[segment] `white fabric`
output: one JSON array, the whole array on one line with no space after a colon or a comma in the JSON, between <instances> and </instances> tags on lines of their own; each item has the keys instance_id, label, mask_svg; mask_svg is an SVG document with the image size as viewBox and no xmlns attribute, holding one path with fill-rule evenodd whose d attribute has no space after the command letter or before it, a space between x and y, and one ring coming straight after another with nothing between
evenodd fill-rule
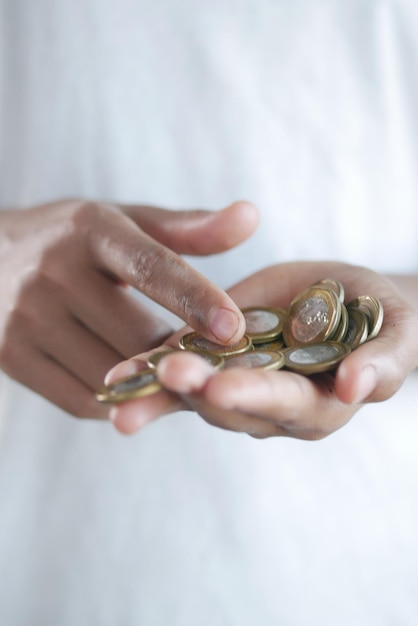
<instances>
[{"instance_id":1,"label":"white fabric","mask_svg":"<svg viewBox=\"0 0 418 626\"><path fill-rule=\"evenodd\" d=\"M0 204L21 207L70 195L176 207L217 207L243 197L259 205L263 218L258 233L238 249L216 259L193 260L194 264L224 287L269 263L293 259L337 258L392 272L418 271L417 151L418 57L418 11L412 1L331 1L214 0L207 2L156 0L0 0ZM108 425L78 422L6 378L2 380L3 437L0 452L0 623L5 625L150 626L308 626L318 625L361 626L413 626L417 615L418 487L416 377L412 377L389 402L365 408L348 426L326 440L314 444L284 439L261 441L211 428L195 415L179 413L160 420L132 439L119 437Z\"/></svg>"}]
</instances>

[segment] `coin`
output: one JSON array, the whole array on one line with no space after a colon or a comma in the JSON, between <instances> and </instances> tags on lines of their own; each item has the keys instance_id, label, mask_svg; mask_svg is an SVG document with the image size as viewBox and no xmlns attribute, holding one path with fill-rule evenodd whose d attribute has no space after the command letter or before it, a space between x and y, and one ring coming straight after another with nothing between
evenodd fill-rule
<instances>
[{"instance_id":1,"label":"coin","mask_svg":"<svg viewBox=\"0 0 418 626\"><path fill-rule=\"evenodd\" d=\"M235 367L246 369L255 369L253 368L268 370L277 370L284 366L284 357L282 353L255 349L255 350L240 354L236 354L225 358L224 369Z\"/></svg>"},{"instance_id":2,"label":"coin","mask_svg":"<svg viewBox=\"0 0 418 626\"><path fill-rule=\"evenodd\" d=\"M285 366L293 371L306 375L324 372L335 368L337 364L349 354L351 350L348 345L330 341L307 345L288 348L283 351L285 362Z\"/></svg>"},{"instance_id":3,"label":"coin","mask_svg":"<svg viewBox=\"0 0 418 626\"><path fill-rule=\"evenodd\" d=\"M323 342L330 338L336 331L340 322L342 305L338 297L335 292L329 289L323 289L315 287L311 287L299 294L292 302L290 306L283 330L283 336L286 346L293 346L312 343Z\"/></svg>"},{"instance_id":4,"label":"coin","mask_svg":"<svg viewBox=\"0 0 418 626\"><path fill-rule=\"evenodd\" d=\"M368 316L359 309L351 308L348 309L349 319L348 329L344 338L343 342L351 346L352 351L353 350L366 341L368 337Z\"/></svg>"},{"instance_id":5,"label":"coin","mask_svg":"<svg viewBox=\"0 0 418 626\"><path fill-rule=\"evenodd\" d=\"M356 298L347 305L349 309L358 309L367 315L369 322L368 341L375 338L378 334L381 328L383 322L384 312L382 304L376 297L369 295L364 295Z\"/></svg>"},{"instance_id":6,"label":"coin","mask_svg":"<svg viewBox=\"0 0 418 626\"><path fill-rule=\"evenodd\" d=\"M193 352L202 358L216 369L220 369L224 365L224 360L221 356L210 353L211 352L193 350ZM155 369L160 361L166 356L173 353L178 352L185 352L181 349L177 350L170 350L158 351L153 353L147 358L147 363L150 368Z\"/></svg>"},{"instance_id":7,"label":"coin","mask_svg":"<svg viewBox=\"0 0 418 626\"><path fill-rule=\"evenodd\" d=\"M280 351L284 346L284 342L280 339L262 343L257 343L256 345L256 349L258 350L269 351Z\"/></svg>"},{"instance_id":8,"label":"coin","mask_svg":"<svg viewBox=\"0 0 418 626\"><path fill-rule=\"evenodd\" d=\"M346 334L348 327L349 321L349 317L348 312L346 308L342 302L341 307L341 318L340 323L335 333L331 338L334 341L341 342Z\"/></svg>"},{"instance_id":9,"label":"coin","mask_svg":"<svg viewBox=\"0 0 418 626\"><path fill-rule=\"evenodd\" d=\"M126 377L104 386L96 393L96 399L103 403L120 403L131 399L144 397L155 393L163 389L157 379L155 371L151 369L144 369L139 373Z\"/></svg>"},{"instance_id":10,"label":"coin","mask_svg":"<svg viewBox=\"0 0 418 626\"><path fill-rule=\"evenodd\" d=\"M246 333L255 345L279 337L282 331L286 313L283 309L266 307L248 307L241 309L246 322Z\"/></svg>"},{"instance_id":11,"label":"coin","mask_svg":"<svg viewBox=\"0 0 418 626\"><path fill-rule=\"evenodd\" d=\"M323 287L331 289L338 297L343 304L345 296L345 292L344 287L341 282L336 279L326 278L316 283L312 286L319 287Z\"/></svg>"},{"instance_id":12,"label":"coin","mask_svg":"<svg viewBox=\"0 0 418 626\"><path fill-rule=\"evenodd\" d=\"M242 353L252 349L253 345L250 338L246 335L237 343L233 345L224 345L216 344L195 332L191 332L180 338L179 347L184 350L201 351L205 351L220 356L229 356L229 355Z\"/></svg>"}]
</instances>

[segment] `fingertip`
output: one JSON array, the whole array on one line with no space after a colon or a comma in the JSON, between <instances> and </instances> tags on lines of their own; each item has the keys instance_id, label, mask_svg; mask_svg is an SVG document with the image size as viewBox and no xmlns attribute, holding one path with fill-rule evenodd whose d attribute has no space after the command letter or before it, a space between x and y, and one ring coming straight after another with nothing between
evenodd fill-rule
<instances>
[{"instance_id":1,"label":"fingertip","mask_svg":"<svg viewBox=\"0 0 418 626\"><path fill-rule=\"evenodd\" d=\"M238 200L229 205L228 209L239 213L241 218L240 222L245 223L248 227L252 226L254 230L257 226L260 220L260 216L258 208L252 203L248 201L244 200Z\"/></svg>"},{"instance_id":2,"label":"fingertip","mask_svg":"<svg viewBox=\"0 0 418 626\"><path fill-rule=\"evenodd\" d=\"M136 433L149 423L150 419L141 413L136 403L131 403L130 407L127 403L123 407L115 406L112 407L109 414L109 419L115 428L120 434L127 435L132 435Z\"/></svg>"},{"instance_id":3,"label":"fingertip","mask_svg":"<svg viewBox=\"0 0 418 626\"><path fill-rule=\"evenodd\" d=\"M199 391L213 375L215 371L213 367L207 363L199 356L190 352L185 352L169 355L158 364L157 371L158 378L163 386L170 391L180 394L190 394Z\"/></svg>"},{"instance_id":4,"label":"fingertip","mask_svg":"<svg viewBox=\"0 0 418 626\"><path fill-rule=\"evenodd\" d=\"M245 200L240 200L232 203L222 211L225 222L224 235L224 245L231 247L247 239L255 231L258 226L260 218L259 212L256 206L250 202Z\"/></svg>"},{"instance_id":5,"label":"fingertip","mask_svg":"<svg viewBox=\"0 0 418 626\"><path fill-rule=\"evenodd\" d=\"M104 380L104 384L107 385L121 379L135 374L145 367L145 364L137 359L128 359L130 360L123 361L119 363L110 370L107 373Z\"/></svg>"},{"instance_id":6,"label":"fingertip","mask_svg":"<svg viewBox=\"0 0 418 626\"><path fill-rule=\"evenodd\" d=\"M225 306L215 308L208 314L208 328L211 334L217 343L232 345L237 342L242 338L245 331L245 319L238 307L231 300L231 305L235 307L235 310L232 309Z\"/></svg>"},{"instance_id":7,"label":"fingertip","mask_svg":"<svg viewBox=\"0 0 418 626\"><path fill-rule=\"evenodd\" d=\"M338 370L335 385L335 391L338 398L345 404L360 404L365 402L372 396L378 385L378 375L375 365L370 363L365 363L364 365L356 364L356 367L352 367L350 363L343 363Z\"/></svg>"}]
</instances>

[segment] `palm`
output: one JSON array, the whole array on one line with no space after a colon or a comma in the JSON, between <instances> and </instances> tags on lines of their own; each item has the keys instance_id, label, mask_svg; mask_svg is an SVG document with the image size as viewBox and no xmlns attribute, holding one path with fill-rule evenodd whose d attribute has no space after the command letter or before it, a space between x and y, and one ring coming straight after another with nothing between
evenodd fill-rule
<instances>
[{"instance_id":1,"label":"palm","mask_svg":"<svg viewBox=\"0 0 418 626\"><path fill-rule=\"evenodd\" d=\"M346 291L346 301L367 293L377 296L382 302L385 310L384 324L378 338L361 346L347 357L334 375L328 374L318 375L308 378L288 371L226 370L214 374L192 354L174 355L160 364L159 375L164 385L171 393L163 392L154 397L129 403L117 410L115 425L122 430L129 423L128 432L136 430L134 415L142 414L141 421L147 422L162 414L186 407L196 411L207 421L222 428L246 432L256 437L285 435L308 439L317 439L329 434L342 426L358 411L363 401L378 401L388 398L398 389L407 375L418 363L418 347L415 332L417 315L403 298L389 279L365 269L339 263L328 262L314 263L305 262L270 266L245 279L230 289L229 293L240 307L255 305L287 307L297 293L322 278L331 277L341 281ZM167 346L176 347L183 331L170 337ZM123 372L116 370L113 377ZM137 359L144 360L144 354Z\"/></svg>"}]
</instances>

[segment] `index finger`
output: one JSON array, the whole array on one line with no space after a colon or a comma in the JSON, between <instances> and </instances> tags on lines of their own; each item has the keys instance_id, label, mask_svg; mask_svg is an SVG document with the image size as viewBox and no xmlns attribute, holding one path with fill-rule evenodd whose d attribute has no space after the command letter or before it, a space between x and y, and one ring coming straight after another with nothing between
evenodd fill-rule
<instances>
[{"instance_id":1,"label":"index finger","mask_svg":"<svg viewBox=\"0 0 418 626\"><path fill-rule=\"evenodd\" d=\"M214 342L228 344L238 342L244 333L245 323L242 313L230 296L186 263L181 257L146 234L130 219L115 211L106 214L106 219L100 221L91 236L93 255L100 269L131 285L147 296L179 317L195 330Z\"/></svg>"}]
</instances>

